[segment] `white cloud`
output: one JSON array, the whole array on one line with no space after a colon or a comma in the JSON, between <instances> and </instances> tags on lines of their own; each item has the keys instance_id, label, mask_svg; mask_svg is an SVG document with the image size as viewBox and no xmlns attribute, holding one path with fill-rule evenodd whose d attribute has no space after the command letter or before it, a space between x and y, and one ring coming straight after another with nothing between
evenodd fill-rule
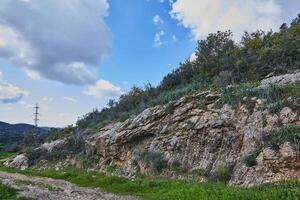
<instances>
[{"instance_id":1,"label":"white cloud","mask_svg":"<svg viewBox=\"0 0 300 200\"><path fill-rule=\"evenodd\" d=\"M33 109L34 107L34 105L26 102L26 101L21 100L17 102L19 103L18 104L22 105L24 108L29 109L27 108Z\"/></svg>"},{"instance_id":2,"label":"white cloud","mask_svg":"<svg viewBox=\"0 0 300 200\"><path fill-rule=\"evenodd\" d=\"M42 101L46 101L51 102L55 99L52 97L44 97L43 96Z\"/></svg>"},{"instance_id":3,"label":"white cloud","mask_svg":"<svg viewBox=\"0 0 300 200\"><path fill-rule=\"evenodd\" d=\"M190 62L192 62L196 61L197 57L195 52L190 56L190 60L189 58Z\"/></svg>"},{"instance_id":4,"label":"white cloud","mask_svg":"<svg viewBox=\"0 0 300 200\"><path fill-rule=\"evenodd\" d=\"M21 89L18 87L12 84L2 81L0 81L0 102L5 103L16 103L20 101L23 97L28 95L29 93L29 91Z\"/></svg>"},{"instance_id":5,"label":"white cloud","mask_svg":"<svg viewBox=\"0 0 300 200\"><path fill-rule=\"evenodd\" d=\"M177 41L177 37L174 35L172 35L172 39L175 43Z\"/></svg>"},{"instance_id":6,"label":"white cloud","mask_svg":"<svg viewBox=\"0 0 300 200\"><path fill-rule=\"evenodd\" d=\"M63 99L70 102L74 102L74 103L78 101L76 99L72 97L64 96Z\"/></svg>"},{"instance_id":7,"label":"white cloud","mask_svg":"<svg viewBox=\"0 0 300 200\"><path fill-rule=\"evenodd\" d=\"M269 30L272 28L276 28L281 24L280 17L282 13L280 4L274 0L203 0L199 1L189 0L178 0L172 4L172 9L170 13L172 17L180 22L180 24L187 28L191 29L195 39L200 39L208 35L207 34L215 32L219 30L224 31L231 29L235 34L235 39L239 39L244 30L250 31L254 31L258 29Z\"/></svg>"},{"instance_id":8,"label":"white cloud","mask_svg":"<svg viewBox=\"0 0 300 200\"><path fill-rule=\"evenodd\" d=\"M159 3L163 3L167 1L165 0L158 0ZM173 0L168 0L169 4L172 4L173 2Z\"/></svg>"},{"instance_id":9,"label":"white cloud","mask_svg":"<svg viewBox=\"0 0 300 200\"><path fill-rule=\"evenodd\" d=\"M122 94L122 92L121 88L112 84L108 81L104 80L98 80L95 85L88 87L87 89L83 91L83 94L90 96L93 96L97 98L113 98L118 96Z\"/></svg>"},{"instance_id":10,"label":"white cloud","mask_svg":"<svg viewBox=\"0 0 300 200\"><path fill-rule=\"evenodd\" d=\"M164 22L159 15L155 15L153 19L153 23L157 26L159 26L163 24Z\"/></svg>"},{"instance_id":11,"label":"white cloud","mask_svg":"<svg viewBox=\"0 0 300 200\"><path fill-rule=\"evenodd\" d=\"M162 40L162 36L166 35L165 34L163 30L159 31L159 32L155 34L154 38L154 42L153 46L157 48L159 48L163 45L167 43L166 42Z\"/></svg>"},{"instance_id":12,"label":"white cloud","mask_svg":"<svg viewBox=\"0 0 300 200\"><path fill-rule=\"evenodd\" d=\"M24 68L24 71L26 75L30 78L34 80L39 80L41 78L40 74L36 71L32 70L28 68Z\"/></svg>"},{"instance_id":13,"label":"white cloud","mask_svg":"<svg viewBox=\"0 0 300 200\"><path fill-rule=\"evenodd\" d=\"M103 57L111 52L111 32L103 20L108 14L108 0L29 0L24 1L0 0L0 57L10 60L15 66L26 67L28 77L37 78L32 72L36 72L40 75L49 79L69 84L76 84L80 85L94 83L96 80L94 73L99 63Z\"/></svg>"}]
</instances>

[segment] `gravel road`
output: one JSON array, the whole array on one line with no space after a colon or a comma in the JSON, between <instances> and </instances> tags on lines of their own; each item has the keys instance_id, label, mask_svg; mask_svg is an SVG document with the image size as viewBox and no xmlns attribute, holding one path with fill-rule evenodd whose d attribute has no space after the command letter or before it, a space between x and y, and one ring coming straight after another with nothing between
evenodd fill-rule
<instances>
[{"instance_id":1,"label":"gravel road","mask_svg":"<svg viewBox=\"0 0 300 200\"><path fill-rule=\"evenodd\" d=\"M27 176L25 175L0 172L0 181L11 186L16 189L20 190L19 195L23 197L27 197L36 200L137 200L136 198L127 196L121 196L109 193L103 192L101 189L80 187L73 184L65 181L48 178Z\"/></svg>"}]
</instances>

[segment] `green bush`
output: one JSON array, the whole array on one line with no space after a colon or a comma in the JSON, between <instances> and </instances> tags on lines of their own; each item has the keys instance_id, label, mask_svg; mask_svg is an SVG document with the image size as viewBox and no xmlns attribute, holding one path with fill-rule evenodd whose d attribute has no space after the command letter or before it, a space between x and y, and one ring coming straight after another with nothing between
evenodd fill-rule
<instances>
[{"instance_id":1,"label":"green bush","mask_svg":"<svg viewBox=\"0 0 300 200\"><path fill-rule=\"evenodd\" d=\"M210 179L223 182L225 183L230 180L232 173L232 167L228 165L224 164L222 164L218 166L216 170L212 173L211 172Z\"/></svg>"},{"instance_id":2,"label":"green bush","mask_svg":"<svg viewBox=\"0 0 300 200\"><path fill-rule=\"evenodd\" d=\"M118 170L118 166L115 164L111 164L113 165L109 165L107 169L107 170L109 173L113 173L117 171Z\"/></svg>"},{"instance_id":3,"label":"green bush","mask_svg":"<svg viewBox=\"0 0 300 200\"><path fill-rule=\"evenodd\" d=\"M257 156L261 153L262 149L260 148L258 148L249 153L249 155L247 155L242 158L242 162L248 167L251 167L257 165L257 161L256 160Z\"/></svg>"},{"instance_id":4,"label":"green bush","mask_svg":"<svg viewBox=\"0 0 300 200\"><path fill-rule=\"evenodd\" d=\"M279 146L282 144L289 141L298 152L300 149L300 127L298 126L293 125L289 125L283 127L273 134L271 136L265 143L265 146L277 150L275 149L279 149Z\"/></svg>"},{"instance_id":5,"label":"green bush","mask_svg":"<svg viewBox=\"0 0 300 200\"><path fill-rule=\"evenodd\" d=\"M171 171L180 172L184 171L184 169L181 163L179 162L174 162L169 166L171 167L169 167Z\"/></svg>"},{"instance_id":6,"label":"green bush","mask_svg":"<svg viewBox=\"0 0 300 200\"><path fill-rule=\"evenodd\" d=\"M142 155L142 158L145 163L151 168L158 171L159 172L163 169L168 167L168 163L166 159L165 159L163 154L159 152L154 152L147 150L145 150Z\"/></svg>"},{"instance_id":7,"label":"green bush","mask_svg":"<svg viewBox=\"0 0 300 200\"><path fill-rule=\"evenodd\" d=\"M194 169L196 170L192 170L190 173L190 174L200 176L206 177L210 177L210 172L204 169Z\"/></svg>"},{"instance_id":8,"label":"green bush","mask_svg":"<svg viewBox=\"0 0 300 200\"><path fill-rule=\"evenodd\" d=\"M17 190L0 182L0 200L30 200L29 198L19 197L17 197Z\"/></svg>"}]
</instances>

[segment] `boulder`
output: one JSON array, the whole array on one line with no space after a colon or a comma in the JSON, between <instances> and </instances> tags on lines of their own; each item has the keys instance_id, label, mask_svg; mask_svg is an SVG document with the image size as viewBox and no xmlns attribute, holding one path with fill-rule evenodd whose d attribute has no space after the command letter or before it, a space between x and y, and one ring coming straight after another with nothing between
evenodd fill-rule
<instances>
[{"instance_id":1,"label":"boulder","mask_svg":"<svg viewBox=\"0 0 300 200\"><path fill-rule=\"evenodd\" d=\"M261 86L260 84L259 88L266 88L270 86L271 85L285 86L291 84L295 83L299 81L300 81L300 72L298 72L291 74L287 74L278 76L274 76L263 80L261 82Z\"/></svg>"},{"instance_id":2,"label":"boulder","mask_svg":"<svg viewBox=\"0 0 300 200\"><path fill-rule=\"evenodd\" d=\"M25 170L29 168L29 162L28 158L25 154L21 154L17 156L11 160L6 161L4 164L5 166L18 169L23 170Z\"/></svg>"}]
</instances>

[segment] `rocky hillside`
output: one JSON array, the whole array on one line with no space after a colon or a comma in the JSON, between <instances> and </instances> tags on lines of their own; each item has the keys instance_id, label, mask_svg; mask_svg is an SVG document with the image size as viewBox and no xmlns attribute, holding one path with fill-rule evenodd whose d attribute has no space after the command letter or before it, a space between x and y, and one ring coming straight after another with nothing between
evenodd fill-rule
<instances>
[{"instance_id":1,"label":"rocky hillside","mask_svg":"<svg viewBox=\"0 0 300 200\"><path fill-rule=\"evenodd\" d=\"M240 105L230 106L226 104L219 109L214 108L215 103L220 99L220 95L204 91L181 99L164 106L159 106L147 109L135 118L110 125L104 128L97 134L87 140L87 149L90 154L99 156L99 166L113 165L130 174L134 174L136 169L140 169L143 174L151 175L159 173L163 175L177 178L183 174L197 174L202 176L211 175L223 179L228 179L230 184L239 185L252 185L284 179L300 179L300 167L299 152L289 140L282 141L276 150L269 147L263 147L265 142L281 127L293 124L300 125L299 110L293 110L288 107L283 107L279 113L272 113L266 109L267 101L253 97L249 99L245 98ZM253 166L247 166L247 159L260 148L254 160ZM253 107L249 111L249 103ZM299 131L297 134L299 140Z\"/></svg>"},{"instance_id":2,"label":"rocky hillside","mask_svg":"<svg viewBox=\"0 0 300 200\"><path fill-rule=\"evenodd\" d=\"M225 90L205 90L199 91L162 106L156 106L145 110L138 115L123 122L113 123L101 129L96 135L85 135L83 153L66 155L66 159L57 163L57 168L67 165L83 166L132 179L139 174L154 176L159 175L174 178L200 180L217 179L233 185L250 186L268 182L273 182L281 180L300 180L300 111L299 106L300 94L299 85L300 73L296 73L264 79L260 84L246 84L229 87ZM54 152L64 152L70 145L70 138L45 144L36 150L45 154L34 158L30 155L19 156L14 160L6 162L7 166L18 167L27 166L31 159L36 159L35 167L45 167L46 160L53 157ZM78 132L73 134L72 138L84 134Z\"/></svg>"}]
</instances>

